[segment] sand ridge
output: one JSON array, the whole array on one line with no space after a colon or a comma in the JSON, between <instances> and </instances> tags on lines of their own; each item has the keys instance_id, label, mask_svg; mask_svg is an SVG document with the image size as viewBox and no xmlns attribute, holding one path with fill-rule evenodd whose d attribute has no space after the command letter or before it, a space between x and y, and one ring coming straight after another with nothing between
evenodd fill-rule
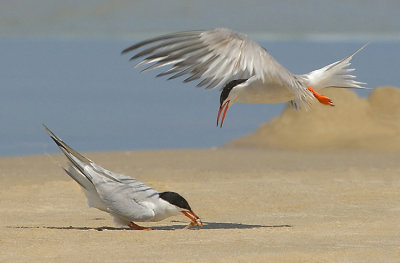
<instances>
[{"instance_id":1,"label":"sand ridge","mask_svg":"<svg viewBox=\"0 0 400 263\"><path fill-rule=\"evenodd\" d=\"M328 107L316 102L309 111L302 110L296 111L288 105L281 114L268 123L262 125L253 133L229 142L224 146L274 148L301 150L325 150L350 149L400 152L400 89L395 87L378 87L371 92L369 98L359 98L354 91L343 89L325 89L321 92L334 100L336 107Z\"/></svg>"}]
</instances>

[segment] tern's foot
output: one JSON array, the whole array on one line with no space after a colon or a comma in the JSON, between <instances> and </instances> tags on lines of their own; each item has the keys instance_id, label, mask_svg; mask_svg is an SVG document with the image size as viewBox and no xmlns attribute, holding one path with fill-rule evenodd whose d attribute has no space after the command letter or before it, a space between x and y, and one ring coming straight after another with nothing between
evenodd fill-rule
<instances>
[{"instance_id":1,"label":"tern's foot","mask_svg":"<svg viewBox=\"0 0 400 263\"><path fill-rule=\"evenodd\" d=\"M191 222L185 227L183 228L185 229L189 229L194 226L199 225L197 223L192 221L193 222ZM200 229L200 226L199 227Z\"/></svg>"},{"instance_id":2,"label":"tern's foot","mask_svg":"<svg viewBox=\"0 0 400 263\"><path fill-rule=\"evenodd\" d=\"M321 103L327 105L334 106L334 105L331 99L316 92L313 88L309 87L308 86L308 90L313 93L314 97Z\"/></svg>"},{"instance_id":3,"label":"tern's foot","mask_svg":"<svg viewBox=\"0 0 400 263\"><path fill-rule=\"evenodd\" d=\"M150 228L143 227L138 225L133 222L131 222L127 225L132 229L137 230L153 230Z\"/></svg>"}]
</instances>

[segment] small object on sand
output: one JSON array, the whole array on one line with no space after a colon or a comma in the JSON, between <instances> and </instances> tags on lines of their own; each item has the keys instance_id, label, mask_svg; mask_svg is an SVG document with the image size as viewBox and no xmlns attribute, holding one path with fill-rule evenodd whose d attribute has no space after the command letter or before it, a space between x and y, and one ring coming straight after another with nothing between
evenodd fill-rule
<instances>
[{"instance_id":1,"label":"small object on sand","mask_svg":"<svg viewBox=\"0 0 400 263\"><path fill-rule=\"evenodd\" d=\"M195 221L191 221L186 227L183 228L186 229L190 229L191 227L197 225L200 229L203 225L203 224L201 220L199 219L201 218L197 218Z\"/></svg>"}]
</instances>

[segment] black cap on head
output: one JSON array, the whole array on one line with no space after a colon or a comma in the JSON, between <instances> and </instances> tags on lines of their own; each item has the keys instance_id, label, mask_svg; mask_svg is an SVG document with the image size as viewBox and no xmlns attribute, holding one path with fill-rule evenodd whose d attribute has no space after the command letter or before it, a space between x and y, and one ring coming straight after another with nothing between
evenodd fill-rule
<instances>
[{"instance_id":1,"label":"black cap on head","mask_svg":"<svg viewBox=\"0 0 400 263\"><path fill-rule=\"evenodd\" d=\"M177 193L173 192L161 192L163 193L159 193L159 197L172 204L180 208L192 211L188 203L182 196Z\"/></svg>"},{"instance_id":2,"label":"black cap on head","mask_svg":"<svg viewBox=\"0 0 400 263\"><path fill-rule=\"evenodd\" d=\"M227 83L224 87L221 93L220 98L220 106L222 106L222 105L225 100L229 95L230 91L236 86L248 80L246 79L236 79L238 80L233 80Z\"/></svg>"}]
</instances>

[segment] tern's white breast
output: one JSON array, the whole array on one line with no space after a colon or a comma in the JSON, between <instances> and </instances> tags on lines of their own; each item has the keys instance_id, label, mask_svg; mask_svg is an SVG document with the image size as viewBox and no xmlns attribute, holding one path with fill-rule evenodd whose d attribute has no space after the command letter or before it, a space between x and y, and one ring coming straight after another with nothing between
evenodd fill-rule
<instances>
[{"instance_id":1,"label":"tern's white breast","mask_svg":"<svg viewBox=\"0 0 400 263\"><path fill-rule=\"evenodd\" d=\"M143 202L143 204L152 209L153 209L154 213L154 217L148 221L153 221L155 222L160 221L171 216L173 216L179 214L180 212L179 208L177 206L173 205L166 201L160 198L153 200L150 202Z\"/></svg>"},{"instance_id":2,"label":"tern's white breast","mask_svg":"<svg viewBox=\"0 0 400 263\"><path fill-rule=\"evenodd\" d=\"M248 81L247 85L239 86L237 88L237 97L236 101L244 103L253 104L263 103L266 104L280 103L287 102L296 98L295 94L290 87L286 85L288 84L277 81L263 81L260 79L256 79L252 81Z\"/></svg>"}]
</instances>

